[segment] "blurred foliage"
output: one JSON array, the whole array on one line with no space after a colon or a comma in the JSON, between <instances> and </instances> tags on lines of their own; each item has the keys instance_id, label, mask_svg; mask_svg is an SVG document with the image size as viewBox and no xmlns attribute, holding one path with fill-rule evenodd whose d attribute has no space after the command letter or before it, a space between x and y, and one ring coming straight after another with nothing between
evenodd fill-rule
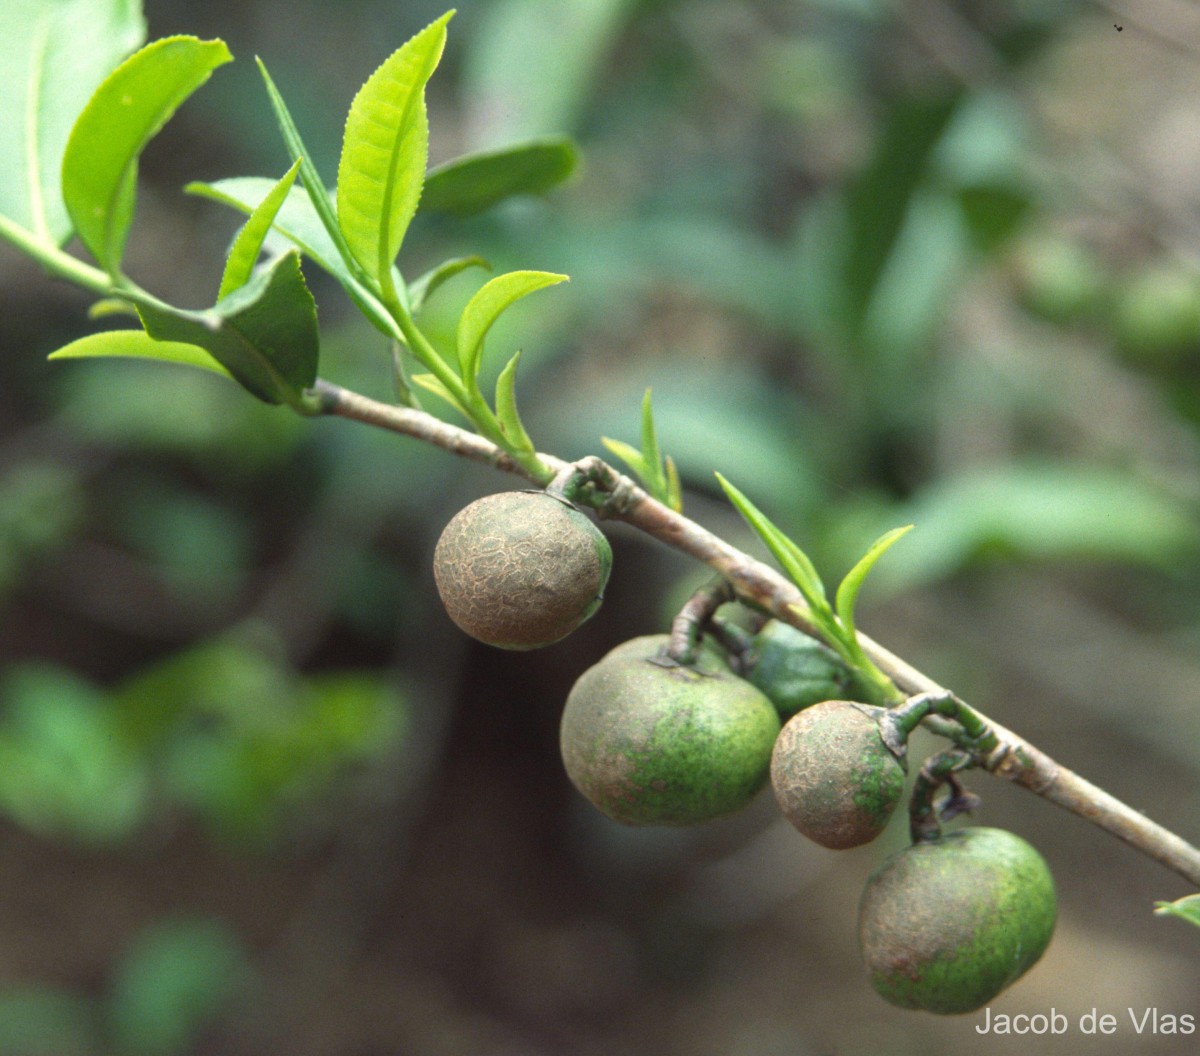
<instances>
[{"instance_id":1,"label":"blurred foliage","mask_svg":"<svg viewBox=\"0 0 1200 1056\"><path fill-rule=\"evenodd\" d=\"M1181 58L1131 25L1119 38L1103 10L1078 2L886 4L878 0L816 0L784 6L753 0L480 0L459 5L444 65L430 86L433 162L527 137L569 134L582 146L582 174L547 199L514 201L474 218L419 215L401 268L412 277L447 257L479 253L495 266L567 272L572 285L500 320L489 339L496 365L522 347L522 413L538 448L570 458L599 451L601 435L637 442L639 400L652 385L658 439L683 476L686 509L741 545L756 545L719 498L712 470L724 472L835 576L887 526L918 525L881 565L862 604L945 598L1023 565L1083 596L1086 617L1161 632L1170 661L1191 673L1200 620L1200 233L1193 150L1147 165L1195 96L1195 53ZM195 826L219 853L283 856L337 837L381 795L440 752L447 722L429 718L473 677L439 612L426 567L434 537L457 506L504 481L414 443L341 422L309 422L258 404L220 379L165 366L127 363L44 364L45 353L89 329L85 305L0 246L0 807L11 824L82 853L138 854ZM372 68L443 5L372 0L240 4L147 0L151 34L223 35L239 60L194 99L148 153L128 270L188 304L208 299L238 217L178 192L187 180L278 174L287 163L249 57L262 53L330 180L346 104ZM9 974L0 1001L0 1053L200 1053L196 1039L253 971L239 937L222 921L165 915L95 974ZM380 398L390 395L389 351L319 274L309 274L322 316L324 376ZM621 584L626 545L596 627L613 639L654 630L664 597L679 592L674 564ZM485 277L468 270L431 296L421 323L448 348L458 311ZM457 706L480 722L486 702L472 696ZM1161 94L1123 91L1153 73ZM1143 663L1130 629L1128 663Z\"/></svg>"}]
</instances>

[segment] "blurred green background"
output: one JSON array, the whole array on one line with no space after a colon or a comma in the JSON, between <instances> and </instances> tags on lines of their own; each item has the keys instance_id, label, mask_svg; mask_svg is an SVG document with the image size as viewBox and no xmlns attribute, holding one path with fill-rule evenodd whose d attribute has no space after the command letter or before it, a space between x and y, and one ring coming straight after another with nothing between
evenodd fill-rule
<instances>
[{"instance_id":1,"label":"blurred green background","mask_svg":"<svg viewBox=\"0 0 1200 1056\"><path fill-rule=\"evenodd\" d=\"M557 754L557 714L575 676L621 639L660 630L705 571L618 525L606 607L570 640L533 655L499 653L464 639L440 610L428 566L437 533L458 507L513 480L347 421L300 421L209 375L134 363L47 364L45 354L89 330L87 299L0 245L0 1053L22 1056L484 1056L913 1054L943 1051L1181 1053L1189 1039L1135 1034L1125 1009L1200 1015L1200 935L1150 912L1153 900L1189 894L1186 883L1079 820L985 776L978 822L1013 827L1045 853L1061 886L1061 928L1042 964L992 1006L996 1012L1112 1012L1122 1019L1117 1037L978 1038L979 1016L944 1019L892 1010L862 980L854 938L855 903L867 872L905 838L899 823L875 846L836 854L807 844L780 820L768 792L744 815L692 831L627 831L592 813L566 783ZM719 469L802 543L831 580L885 527L916 522L871 579L859 611L873 636L1085 776L1194 841L1200 741L1200 10L1150 1L1130 13L1068 0L794 0L462 0L430 96L432 162L539 133L571 133L585 152L581 175L547 200L516 201L471 222L419 217L400 264L412 276L446 257L479 251L496 265L568 272L573 282L509 313L489 343L497 363L523 348L521 406L538 447L569 458L600 452L600 435L636 441L640 395L652 385L662 443L683 471L687 512L734 542L761 553L713 481ZM151 35L222 36L238 59L189 102L145 155L129 273L181 305L209 304L238 218L180 192L188 180L282 173L288 164L250 58L264 57L331 183L348 100L385 55L444 10L434 2L146 0ZM307 269L322 314L325 377L387 399L388 352L322 275ZM480 279L468 272L437 295L424 322L443 333Z\"/></svg>"}]
</instances>

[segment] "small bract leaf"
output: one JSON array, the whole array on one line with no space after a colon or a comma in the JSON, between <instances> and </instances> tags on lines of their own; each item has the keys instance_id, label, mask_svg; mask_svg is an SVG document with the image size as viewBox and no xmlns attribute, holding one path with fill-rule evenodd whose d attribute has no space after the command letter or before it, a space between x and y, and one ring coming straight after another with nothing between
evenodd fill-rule
<instances>
[{"instance_id":1,"label":"small bract leaf","mask_svg":"<svg viewBox=\"0 0 1200 1056\"><path fill-rule=\"evenodd\" d=\"M103 298L93 303L88 309L87 314L89 319L99 319L117 315L127 315L137 318L137 313L131 302L123 299L115 298Z\"/></svg>"},{"instance_id":2,"label":"small bract leaf","mask_svg":"<svg viewBox=\"0 0 1200 1056\"><path fill-rule=\"evenodd\" d=\"M768 547L803 595L814 613L830 613L824 586L811 561L803 551L779 529L743 494L718 472L716 477L730 500Z\"/></svg>"},{"instance_id":3,"label":"small bract leaf","mask_svg":"<svg viewBox=\"0 0 1200 1056\"><path fill-rule=\"evenodd\" d=\"M349 248L366 272L384 285L390 283L390 271L420 198L427 163L428 133L424 89L441 56L446 38L446 23L454 12L448 12L399 48L368 79L353 100L346 123L337 181L337 217Z\"/></svg>"},{"instance_id":4,"label":"small bract leaf","mask_svg":"<svg viewBox=\"0 0 1200 1056\"><path fill-rule=\"evenodd\" d=\"M665 476L662 469L662 457L658 441L652 406L652 390L647 388L644 395L642 404L641 435L642 450L647 465L655 475L655 481L662 486L655 490L665 491Z\"/></svg>"},{"instance_id":5,"label":"small bract leaf","mask_svg":"<svg viewBox=\"0 0 1200 1056\"><path fill-rule=\"evenodd\" d=\"M641 452L631 445L622 441L601 436L601 442L612 454L621 459L640 480L644 480L646 475L646 462Z\"/></svg>"},{"instance_id":6,"label":"small bract leaf","mask_svg":"<svg viewBox=\"0 0 1200 1056\"><path fill-rule=\"evenodd\" d=\"M520 418L517 408L515 396L515 378L521 352L516 352L502 371L497 380L495 401L497 417L514 450L533 452L535 448Z\"/></svg>"},{"instance_id":7,"label":"small bract leaf","mask_svg":"<svg viewBox=\"0 0 1200 1056\"><path fill-rule=\"evenodd\" d=\"M566 275L535 271L515 271L494 278L477 291L464 310L457 328L457 350L463 378L470 385L477 376L482 358L483 344L488 332L499 316L512 304L535 291L566 281Z\"/></svg>"},{"instance_id":8,"label":"small bract leaf","mask_svg":"<svg viewBox=\"0 0 1200 1056\"><path fill-rule=\"evenodd\" d=\"M145 23L138 0L5 0L0 38L0 82L4 87L4 101L0 108L0 212L40 238L60 245L71 234L71 223L62 200L61 181L62 158L71 127L102 79L145 39Z\"/></svg>"},{"instance_id":9,"label":"small bract leaf","mask_svg":"<svg viewBox=\"0 0 1200 1056\"><path fill-rule=\"evenodd\" d=\"M667 479L667 494L666 505L676 512L682 512L683 506L682 485L678 469L674 460L670 455L665 457L665 467Z\"/></svg>"},{"instance_id":10,"label":"small bract leaf","mask_svg":"<svg viewBox=\"0 0 1200 1056\"><path fill-rule=\"evenodd\" d=\"M74 124L64 152L62 171L62 194L68 212L82 242L102 266L115 275L119 267L133 212L137 162L142 150L178 108L210 75L212 70L233 58L224 43L180 36L157 40L128 58L102 83Z\"/></svg>"},{"instance_id":11,"label":"small bract leaf","mask_svg":"<svg viewBox=\"0 0 1200 1056\"><path fill-rule=\"evenodd\" d=\"M1178 917L1200 928L1200 894L1193 894L1171 902L1162 901L1156 902L1155 912L1157 915Z\"/></svg>"},{"instance_id":12,"label":"small bract leaf","mask_svg":"<svg viewBox=\"0 0 1200 1056\"><path fill-rule=\"evenodd\" d=\"M436 395L446 403L452 407L468 420L472 420L472 416L455 395L451 393L437 376L429 373L413 375L411 379L413 383Z\"/></svg>"},{"instance_id":13,"label":"small bract leaf","mask_svg":"<svg viewBox=\"0 0 1200 1056\"><path fill-rule=\"evenodd\" d=\"M409 296L412 313L418 312L425 302L439 287L459 273L472 267L481 267L490 271L490 265L485 259L477 255L449 259L424 274L409 285Z\"/></svg>"},{"instance_id":14,"label":"small bract leaf","mask_svg":"<svg viewBox=\"0 0 1200 1056\"><path fill-rule=\"evenodd\" d=\"M143 330L115 330L92 334L79 339L50 354L48 358L52 360L114 357L148 359L200 368L230 377L230 373L206 351L194 344L172 341L157 341Z\"/></svg>"},{"instance_id":15,"label":"small bract leaf","mask_svg":"<svg viewBox=\"0 0 1200 1056\"><path fill-rule=\"evenodd\" d=\"M578 150L570 139L563 137L546 137L498 150L469 154L431 169L427 175L419 208L422 212L439 211L462 217L475 215L515 195L542 195L563 182L574 172L578 164Z\"/></svg>"},{"instance_id":16,"label":"small bract leaf","mask_svg":"<svg viewBox=\"0 0 1200 1056\"><path fill-rule=\"evenodd\" d=\"M848 635L852 637L854 633L854 609L858 593L866 576L884 552L912 529L914 525L908 525L890 530L874 542L863 556L847 574L842 581L837 591L835 603L838 616Z\"/></svg>"},{"instance_id":17,"label":"small bract leaf","mask_svg":"<svg viewBox=\"0 0 1200 1056\"><path fill-rule=\"evenodd\" d=\"M297 403L305 389L315 382L319 349L319 340L315 305L300 270L298 253L290 251L208 311L196 312L165 306L139 306L139 312L148 333L156 339L180 341L201 346L250 392L267 403Z\"/></svg>"},{"instance_id":18,"label":"small bract leaf","mask_svg":"<svg viewBox=\"0 0 1200 1056\"><path fill-rule=\"evenodd\" d=\"M268 192L252 212L234 241L227 259L217 299L222 298L247 283L252 275L264 242L291 188L302 161L298 158L288 171Z\"/></svg>"}]
</instances>

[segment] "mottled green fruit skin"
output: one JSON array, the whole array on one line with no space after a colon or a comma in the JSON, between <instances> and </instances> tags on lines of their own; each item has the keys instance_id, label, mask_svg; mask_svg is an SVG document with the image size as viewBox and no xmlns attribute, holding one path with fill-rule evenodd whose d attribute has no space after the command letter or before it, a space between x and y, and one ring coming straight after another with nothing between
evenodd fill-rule
<instances>
[{"instance_id":1,"label":"mottled green fruit skin","mask_svg":"<svg viewBox=\"0 0 1200 1056\"><path fill-rule=\"evenodd\" d=\"M690 825L729 814L747 805L766 783L772 747L781 725L770 701L708 650L703 650L695 667L661 666L668 635L639 637L616 648L580 676L568 697L561 722L561 750L567 774L582 794L608 817L627 825Z\"/></svg>"},{"instance_id":2,"label":"mottled green fruit skin","mask_svg":"<svg viewBox=\"0 0 1200 1056\"><path fill-rule=\"evenodd\" d=\"M566 637L598 609L611 568L612 556L608 540L583 513L548 494L537 492L511 492L482 497L458 513L445 528L434 551L434 577L446 611L457 626L471 636L490 645L512 650L529 650L549 645Z\"/></svg>"},{"instance_id":3,"label":"mottled green fruit skin","mask_svg":"<svg viewBox=\"0 0 1200 1056\"><path fill-rule=\"evenodd\" d=\"M828 647L790 625L777 620L769 620L754 637L749 648L742 658L745 677L770 698L784 719L820 701L856 699L854 675L848 665Z\"/></svg>"},{"instance_id":4,"label":"mottled green fruit skin","mask_svg":"<svg viewBox=\"0 0 1200 1056\"><path fill-rule=\"evenodd\" d=\"M1044 860L1025 840L1002 829L968 828L910 846L885 862L869 879L859 907L859 944L871 983L880 995L897 1006L943 1014L967 1013L982 1007L1027 971L1040 958L1051 938L1057 917L1054 881Z\"/></svg>"},{"instance_id":5,"label":"mottled green fruit skin","mask_svg":"<svg viewBox=\"0 0 1200 1056\"><path fill-rule=\"evenodd\" d=\"M771 783L781 810L798 831L829 849L845 849L868 843L883 831L904 791L905 767L883 742L877 719L885 709L850 701L835 700L817 703L795 715L784 727L776 743L771 762Z\"/></svg>"}]
</instances>

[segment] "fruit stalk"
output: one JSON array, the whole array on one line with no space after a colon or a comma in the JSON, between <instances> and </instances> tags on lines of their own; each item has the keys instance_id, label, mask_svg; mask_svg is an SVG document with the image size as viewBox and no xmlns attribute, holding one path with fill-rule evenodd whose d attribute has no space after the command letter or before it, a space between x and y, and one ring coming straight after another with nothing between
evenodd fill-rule
<instances>
[{"instance_id":1,"label":"fruit stalk","mask_svg":"<svg viewBox=\"0 0 1200 1056\"><path fill-rule=\"evenodd\" d=\"M621 520L708 566L725 578L741 600L820 639L821 633L805 615L805 603L798 589L779 572L742 552L692 520L668 508L597 457L581 462L591 487L580 491L576 501L594 507L600 517ZM1020 736L977 712L997 736L999 747L988 756L986 769L1089 821L1196 885L1200 885L1200 850L1057 762ZM348 418L422 440L449 452L515 474L543 486L549 481L536 479L530 471L486 439L416 409L385 404L319 379L312 390L318 412ZM949 691L860 631L857 638L865 654L907 695L926 694L949 695ZM550 455L538 454L539 461L557 475L571 464Z\"/></svg>"}]
</instances>

